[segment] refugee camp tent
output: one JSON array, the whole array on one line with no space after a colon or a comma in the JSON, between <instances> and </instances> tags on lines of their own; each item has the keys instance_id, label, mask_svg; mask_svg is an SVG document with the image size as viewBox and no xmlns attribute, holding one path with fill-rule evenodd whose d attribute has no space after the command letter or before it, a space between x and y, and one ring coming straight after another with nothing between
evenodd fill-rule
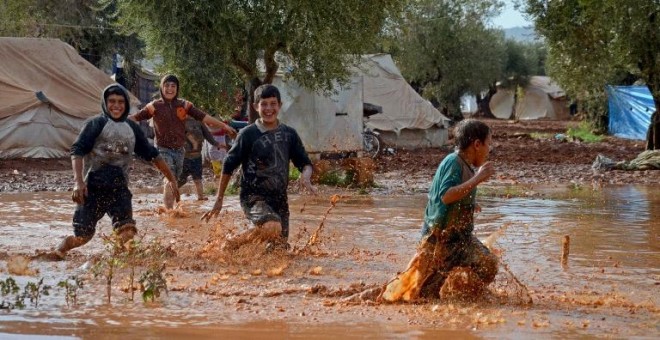
<instances>
[{"instance_id":1,"label":"refugee camp tent","mask_svg":"<svg viewBox=\"0 0 660 340\"><path fill-rule=\"evenodd\" d=\"M54 39L20 38L0 38L0 118L0 158L54 158L67 156L71 145L77 136L85 119L99 113L101 109L101 92L105 87L113 82L111 78L78 55L75 49L60 40Z\"/></svg>"},{"instance_id":2,"label":"refugee camp tent","mask_svg":"<svg viewBox=\"0 0 660 340\"><path fill-rule=\"evenodd\" d=\"M440 113L431 103L420 96L408 83L404 78L389 54L364 55L363 61L356 73L363 81L363 102L374 104L382 107L384 112L370 116L366 123L367 127L380 131L380 137L386 144L401 147L413 148L418 147L435 147L444 145L449 137L447 129L450 119Z\"/></svg>"},{"instance_id":3,"label":"refugee camp tent","mask_svg":"<svg viewBox=\"0 0 660 340\"><path fill-rule=\"evenodd\" d=\"M647 86L607 86L606 90L608 97L609 120L608 129L610 134L621 138L641 140L645 140L647 136L647 132L651 121L651 116L655 110L655 104L652 96Z\"/></svg>"},{"instance_id":4,"label":"refugee camp tent","mask_svg":"<svg viewBox=\"0 0 660 340\"><path fill-rule=\"evenodd\" d=\"M560 120L569 118L569 103L565 93L551 78L544 76L531 76L529 83L525 87L516 105L515 118L520 120L543 119L551 119ZM491 98L490 107L495 117L502 119L509 119L513 110L514 100L514 91L502 88L498 88L497 93Z\"/></svg>"},{"instance_id":5,"label":"refugee camp tent","mask_svg":"<svg viewBox=\"0 0 660 340\"><path fill-rule=\"evenodd\" d=\"M363 56L361 64L355 68L349 84L342 86L336 85L334 94L319 93L303 88L294 81L285 79L284 73L278 72L272 83L279 88L282 96L283 106L280 112L281 121L297 130L309 152L341 152L362 150L363 112L363 104L368 103L381 106L383 112L370 116L366 124L371 128L379 130L381 138L389 145L411 147L438 146L445 144L448 138L446 127L449 120L413 90L405 80L389 55L385 54Z\"/></svg>"},{"instance_id":6,"label":"refugee camp tent","mask_svg":"<svg viewBox=\"0 0 660 340\"><path fill-rule=\"evenodd\" d=\"M349 86L343 88L338 85L335 86L336 93L328 94L312 91L301 86L293 80L285 80L282 74L277 74L272 83L279 88L282 99L282 105L279 115L280 121L296 129L302 140L307 151L311 153L320 153L358 151L362 149L362 84L360 78L353 78Z\"/></svg>"}]
</instances>

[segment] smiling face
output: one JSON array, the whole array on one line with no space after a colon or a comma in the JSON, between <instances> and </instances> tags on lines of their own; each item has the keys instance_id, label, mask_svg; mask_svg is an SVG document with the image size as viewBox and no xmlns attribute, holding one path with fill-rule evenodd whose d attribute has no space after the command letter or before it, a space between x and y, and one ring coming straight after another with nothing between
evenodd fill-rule
<instances>
[{"instance_id":1,"label":"smiling face","mask_svg":"<svg viewBox=\"0 0 660 340\"><path fill-rule=\"evenodd\" d=\"M176 97L178 89L178 85L174 82L170 82L168 81L163 84L161 89L164 99L168 100L168 101L172 100Z\"/></svg>"},{"instance_id":2,"label":"smiling face","mask_svg":"<svg viewBox=\"0 0 660 340\"><path fill-rule=\"evenodd\" d=\"M281 106L281 104L276 97L270 97L266 98L262 98L255 106L255 110L258 112L264 126L268 128L273 128L277 127L278 123L277 117Z\"/></svg>"},{"instance_id":3,"label":"smiling face","mask_svg":"<svg viewBox=\"0 0 660 340\"><path fill-rule=\"evenodd\" d=\"M106 98L106 106L109 113L112 118L116 119L120 119L124 113L126 106L126 101L123 95L111 94Z\"/></svg>"}]
</instances>

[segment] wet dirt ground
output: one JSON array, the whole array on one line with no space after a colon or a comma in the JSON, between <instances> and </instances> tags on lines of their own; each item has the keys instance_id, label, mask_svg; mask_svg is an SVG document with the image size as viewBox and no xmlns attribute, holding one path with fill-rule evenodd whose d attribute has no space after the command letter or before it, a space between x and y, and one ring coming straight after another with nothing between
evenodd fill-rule
<instances>
[{"instance_id":1,"label":"wet dirt ground","mask_svg":"<svg viewBox=\"0 0 660 340\"><path fill-rule=\"evenodd\" d=\"M106 252L100 236L73 252L65 262L30 262L31 275L9 274L8 261L52 246L69 232L73 205L66 190L70 184L70 166L66 160L43 162L2 161L0 207L0 279L14 277L20 286L42 279L53 286L73 274L86 280L75 306L67 306L62 289L53 288L50 295L41 297L38 307L28 304L25 309L0 310L0 338L18 333L90 338L179 338L191 336L245 338L497 338L565 338L597 336L655 338L659 337L660 233L660 190L658 172L617 172L593 175L589 167L598 152L614 159L630 159L643 149L642 142L612 140L599 146L531 140L515 132L563 132L567 123L519 124L518 131L505 122L496 122L494 161L499 170L497 177L483 186L478 195L483 211L477 216L475 232L481 240L502 229L495 246L504 265L488 294L477 301L422 301L418 303L385 305L345 299L367 288L381 286L404 267L414 253L426 199L424 194L439 161L450 149L398 152L379 158L376 185L368 194L352 190L323 187L316 197L291 193L291 252L264 253L263 246L246 247L231 255L218 249L226 234L245 228L236 196L227 197L222 217L206 225L197 218L214 203L185 195L177 213L159 213L158 175L137 162L133 178L135 219L145 242L157 239L168 248L164 274L169 291L152 303L141 302L139 290L130 302L126 268L115 273L111 303L107 304L104 279L89 272L93 262ZM560 264L561 240L565 234L572 237L568 267ZM110 222L106 217L98 224L98 235L111 233ZM306 246L323 221L319 243ZM339 193L340 201L332 208L328 197ZM529 296L534 303L524 304Z\"/></svg>"}]
</instances>

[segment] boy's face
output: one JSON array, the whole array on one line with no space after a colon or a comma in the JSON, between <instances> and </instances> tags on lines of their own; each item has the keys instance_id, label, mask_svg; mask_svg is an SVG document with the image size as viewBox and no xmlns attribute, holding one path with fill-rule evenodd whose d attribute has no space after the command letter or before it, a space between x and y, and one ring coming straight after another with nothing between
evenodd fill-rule
<instances>
[{"instance_id":1,"label":"boy's face","mask_svg":"<svg viewBox=\"0 0 660 340\"><path fill-rule=\"evenodd\" d=\"M162 87L162 93L164 97L164 99L169 100L170 100L174 99L176 95L178 90L178 85L174 82L165 82Z\"/></svg>"},{"instance_id":2,"label":"boy's face","mask_svg":"<svg viewBox=\"0 0 660 340\"><path fill-rule=\"evenodd\" d=\"M483 142L477 139L474 143L475 151L476 152L475 163L474 165L478 167L484 164L488 159L489 154L490 150L490 146L492 141L492 136L489 134L487 138Z\"/></svg>"},{"instance_id":3,"label":"boy's face","mask_svg":"<svg viewBox=\"0 0 660 340\"><path fill-rule=\"evenodd\" d=\"M111 117L115 119L119 119L124 113L126 106L126 102L124 96L116 94L110 94L106 100L106 106L108 110Z\"/></svg>"},{"instance_id":4,"label":"boy's face","mask_svg":"<svg viewBox=\"0 0 660 340\"><path fill-rule=\"evenodd\" d=\"M264 124L267 125L277 124L277 118L280 108L280 103L276 97L271 97L267 98L263 98L255 105L255 109L258 113Z\"/></svg>"}]
</instances>

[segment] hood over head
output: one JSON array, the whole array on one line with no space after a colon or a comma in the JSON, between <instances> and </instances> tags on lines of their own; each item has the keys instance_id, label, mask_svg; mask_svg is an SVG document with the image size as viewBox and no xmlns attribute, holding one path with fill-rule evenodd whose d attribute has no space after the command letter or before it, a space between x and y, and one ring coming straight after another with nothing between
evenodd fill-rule
<instances>
[{"instance_id":1,"label":"hood over head","mask_svg":"<svg viewBox=\"0 0 660 340\"><path fill-rule=\"evenodd\" d=\"M130 100L129 93L122 85L116 83L107 86L103 91L102 102L102 110L104 115L109 118L113 120L118 122L126 120L130 111L131 104ZM119 94L123 95L126 103L125 107L124 112L119 119L114 119L110 114L106 103L107 99L110 94Z\"/></svg>"},{"instance_id":2,"label":"hood over head","mask_svg":"<svg viewBox=\"0 0 660 340\"><path fill-rule=\"evenodd\" d=\"M163 87L166 82L174 82L177 86L177 90L175 96L172 100L177 100L180 89L180 84L177 76L172 74L168 74L164 76L163 76L161 80L159 88L160 94L162 99L165 100L165 98L163 94Z\"/></svg>"}]
</instances>

